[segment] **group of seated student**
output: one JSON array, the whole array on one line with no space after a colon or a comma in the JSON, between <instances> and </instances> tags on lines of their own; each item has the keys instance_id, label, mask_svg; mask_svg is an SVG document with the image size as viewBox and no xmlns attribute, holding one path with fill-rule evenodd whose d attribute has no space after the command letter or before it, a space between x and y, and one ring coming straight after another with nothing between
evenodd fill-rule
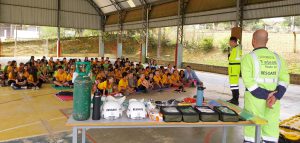
<instances>
[{"instance_id":1,"label":"group of seated student","mask_svg":"<svg viewBox=\"0 0 300 143\"><path fill-rule=\"evenodd\" d=\"M24 64L25 63L20 63L18 67L16 60L10 61L8 61L7 65L5 65L3 71L1 65L0 66L1 71L0 72L0 83L2 87L5 86L10 86L14 88L15 89L26 89L28 88L33 89L37 89L41 88L43 83L45 83L49 81L47 65L47 63L45 63L45 57L42 58L44 59L37 60L35 61L33 55L30 60Z\"/></svg>"},{"instance_id":2,"label":"group of seated student","mask_svg":"<svg viewBox=\"0 0 300 143\"><path fill-rule=\"evenodd\" d=\"M149 62L147 67L140 63L136 64L128 59L118 58L113 64L108 57L99 59L94 57L90 59L86 57L83 61L87 62L91 62L91 78L94 83L93 86L93 92L97 92L101 94L110 95L121 93L124 95L129 95L138 92L147 92L155 90L161 91L162 89L175 87L177 92L185 92L184 87L202 83L188 65L185 71L181 70L179 71L176 67L169 64L166 68L163 66L158 67L156 61L151 59ZM73 87L73 74L75 71L75 63L81 59L69 59L63 58L63 60L58 59L54 61L52 57L47 60L45 56L44 58L35 60L33 55L28 62L19 64L17 67L17 61L9 61L2 72L0 71L0 85L5 87L6 83L16 89L37 89L41 88L43 83L48 83L53 81L53 85L61 87Z\"/></svg>"}]
</instances>

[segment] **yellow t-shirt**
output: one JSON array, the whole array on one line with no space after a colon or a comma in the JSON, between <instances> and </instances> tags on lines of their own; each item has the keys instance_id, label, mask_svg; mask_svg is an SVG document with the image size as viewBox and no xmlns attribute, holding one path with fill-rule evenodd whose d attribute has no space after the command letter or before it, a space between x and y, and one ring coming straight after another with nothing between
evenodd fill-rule
<instances>
[{"instance_id":1,"label":"yellow t-shirt","mask_svg":"<svg viewBox=\"0 0 300 143\"><path fill-rule=\"evenodd\" d=\"M122 79L119 81L118 88L118 89L120 92L122 88L127 88L128 84L128 80L124 81L126 80Z\"/></svg>"},{"instance_id":2,"label":"yellow t-shirt","mask_svg":"<svg viewBox=\"0 0 300 143\"><path fill-rule=\"evenodd\" d=\"M7 71L7 73L10 73L13 69L13 67L12 66L8 66Z\"/></svg>"},{"instance_id":3,"label":"yellow t-shirt","mask_svg":"<svg viewBox=\"0 0 300 143\"><path fill-rule=\"evenodd\" d=\"M107 88L107 81L106 81L99 83L97 87L98 87L98 89L102 90Z\"/></svg>"},{"instance_id":4,"label":"yellow t-shirt","mask_svg":"<svg viewBox=\"0 0 300 143\"><path fill-rule=\"evenodd\" d=\"M15 80L17 78L13 77L13 73L11 71L8 75L8 80Z\"/></svg>"},{"instance_id":5,"label":"yellow t-shirt","mask_svg":"<svg viewBox=\"0 0 300 143\"><path fill-rule=\"evenodd\" d=\"M160 76L156 76L156 74L153 78L155 83L157 83L155 84L161 83L162 80Z\"/></svg>"},{"instance_id":6,"label":"yellow t-shirt","mask_svg":"<svg viewBox=\"0 0 300 143\"><path fill-rule=\"evenodd\" d=\"M150 72L148 71L146 71L144 72L145 76L148 76Z\"/></svg>"},{"instance_id":7,"label":"yellow t-shirt","mask_svg":"<svg viewBox=\"0 0 300 143\"><path fill-rule=\"evenodd\" d=\"M71 81L73 77L73 73L68 73L70 74L67 74L66 80L69 81Z\"/></svg>"},{"instance_id":8,"label":"yellow t-shirt","mask_svg":"<svg viewBox=\"0 0 300 143\"><path fill-rule=\"evenodd\" d=\"M29 72L27 71L24 72L24 77L28 78L29 76Z\"/></svg>"},{"instance_id":9,"label":"yellow t-shirt","mask_svg":"<svg viewBox=\"0 0 300 143\"><path fill-rule=\"evenodd\" d=\"M173 75L171 77L172 81L177 82L179 82L180 79L179 76Z\"/></svg>"},{"instance_id":10,"label":"yellow t-shirt","mask_svg":"<svg viewBox=\"0 0 300 143\"><path fill-rule=\"evenodd\" d=\"M55 76L56 80L56 81L63 82L61 81L66 81L67 77L67 74L64 72L61 74L57 72Z\"/></svg>"},{"instance_id":11,"label":"yellow t-shirt","mask_svg":"<svg viewBox=\"0 0 300 143\"><path fill-rule=\"evenodd\" d=\"M115 71L115 78L117 79L121 79L122 77L122 76L121 72L117 71L116 73Z\"/></svg>"},{"instance_id":12,"label":"yellow t-shirt","mask_svg":"<svg viewBox=\"0 0 300 143\"><path fill-rule=\"evenodd\" d=\"M142 79L140 78L137 82L138 87L139 86L143 84L141 83L146 79Z\"/></svg>"},{"instance_id":13,"label":"yellow t-shirt","mask_svg":"<svg viewBox=\"0 0 300 143\"><path fill-rule=\"evenodd\" d=\"M28 79L27 77L28 82L34 82L33 76L32 75L29 75Z\"/></svg>"},{"instance_id":14,"label":"yellow t-shirt","mask_svg":"<svg viewBox=\"0 0 300 143\"><path fill-rule=\"evenodd\" d=\"M165 84L171 84L172 82L172 80L167 77L165 77L162 79L162 83Z\"/></svg>"}]
</instances>

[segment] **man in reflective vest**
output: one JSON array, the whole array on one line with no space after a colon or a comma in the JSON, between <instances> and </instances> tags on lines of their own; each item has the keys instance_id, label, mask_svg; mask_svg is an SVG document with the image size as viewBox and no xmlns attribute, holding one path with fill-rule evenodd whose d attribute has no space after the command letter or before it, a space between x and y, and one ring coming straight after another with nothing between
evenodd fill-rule
<instances>
[{"instance_id":1,"label":"man in reflective vest","mask_svg":"<svg viewBox=\"0 0 300 143\"><path fill-rule=\"evenodd\" d=\"M237 38L235 37L231 37L229 42L230 48L230 52L228 56L229 64L228 68L228 72L229 78L230 88L232 92L232 99L227 102L237 105L239 104L238 98L239 100L239 85L240 69L240 65L242 53L241 47L237 44Z\"/></svg>"},{"instance_id":2,"label":"man in reflective vest","mask_svg":"<svg viewBox=\"0 0 300 143\"><path fill-rule=\"evenodd\" d=\"M284 60L275 53L271 52L266 46L268 39L268 33L264 30L257 30L253 35L252 43L254 50L250 53L244 56L241 63L241 69L243 81L245 85L246 89L245 94L245 109L254 115L266 119L269 124L262 126L262 136L263 142L268 143L274 143L278 142L279 134L279 128L280 106L280 101L287 89L289 82L289 76L286 64ZM254 142L255 131L255 127L244 127L244 142L249 143Z\"/></svg>"}]
</instances>

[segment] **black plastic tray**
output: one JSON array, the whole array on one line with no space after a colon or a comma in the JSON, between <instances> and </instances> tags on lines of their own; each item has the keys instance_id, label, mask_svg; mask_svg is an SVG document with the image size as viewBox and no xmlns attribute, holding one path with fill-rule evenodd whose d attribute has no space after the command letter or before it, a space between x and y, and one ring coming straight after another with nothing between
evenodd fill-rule
<instances>
[{"instance_id":1,"label":"black plastic tray","mask_svg":"<svg viewBox=\"0 0 300 143\"><path fill-rule=\"evenodd\" d=\"M160 108L160 111L163 115L163 120L166 122L181 122L182 120L182 113L174 106L164 106Z\"/></svg>"},{"instance_id":2,"label":"black plastic tray","mask_svg":"<svg viewBox=\"0 0 300 143\"><path fill-rule=\"evenodd\" d=\"M219 120L219 116L218 112L215 111L208 106L195 106L195 110L199 113L199 117L201 121L206 122L217 122Z\"/></svg>"},{"instance_id":3,"label":"black plastic tray","mask_svg":"<svg viewBox=\"0 0 300 143\"><path fill-rule=\"evenodd\" d=\"M214 110L219 113L219 117L221 121L226 122L238 122L239 120L239 116L236 112L225 106L216 106L215 105ZM223 110L226 110L230 112L226 112Z\"/></svg>"},{"instance_id":4,"label":"black plastic tray","mask_svg":"<svg viewBox=\"0 0 300 143\"><path fill-rule=\"evenodd\" d=\"M178 106L177 109L181 112L183 119L184 122L199 122L199 115L195 109L191 106Z\"/></svg>"}]
</instances>

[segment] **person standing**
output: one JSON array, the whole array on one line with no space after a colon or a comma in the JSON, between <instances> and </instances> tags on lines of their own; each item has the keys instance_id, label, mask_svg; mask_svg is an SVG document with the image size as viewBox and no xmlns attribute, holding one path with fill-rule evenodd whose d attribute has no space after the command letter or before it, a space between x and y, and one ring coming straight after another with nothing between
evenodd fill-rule
<instances>
[{"instance_id":1,"label":"person standing","mask_svg":"<svg viewBox=\"0 0 300 143\"><path fill-rule=\"evenodd\" d=\"M245 95L244 108L248 111L254 115L262 118L267 120L268 124L262 126L262 136L263 142L272 143L277 143L279 136L279 128L280 106L280 101L285 93L287 89L289 82L289 76L288 71L285 60L276 53L271 52L266 46L268 39L268 35L267 31L263 30L258 30L253 34L252 43L254 49L252 52L244 56L241 62L241 67L242 77L244 84L246 88ZM244 127L244 143L250 143L254 142L255 132L255 127Z\"/></svg>"},{"instance_id":2,"label":"person standing","mask_svg":"<svg viewBox=\"0 0 300 143\"><path fill-rule=\"evenodd\" d=\"M236 37L230 37L229 43L230 47L230 52L228 56L229 64L228 68L228 72L229 78L230 88L232 92L232 99L227 102L229 102L236 105L239 105L239 84L240 70L240 66L242 54L242 50L240 46L238 45Z\"/></svg>"}]
</instances>

